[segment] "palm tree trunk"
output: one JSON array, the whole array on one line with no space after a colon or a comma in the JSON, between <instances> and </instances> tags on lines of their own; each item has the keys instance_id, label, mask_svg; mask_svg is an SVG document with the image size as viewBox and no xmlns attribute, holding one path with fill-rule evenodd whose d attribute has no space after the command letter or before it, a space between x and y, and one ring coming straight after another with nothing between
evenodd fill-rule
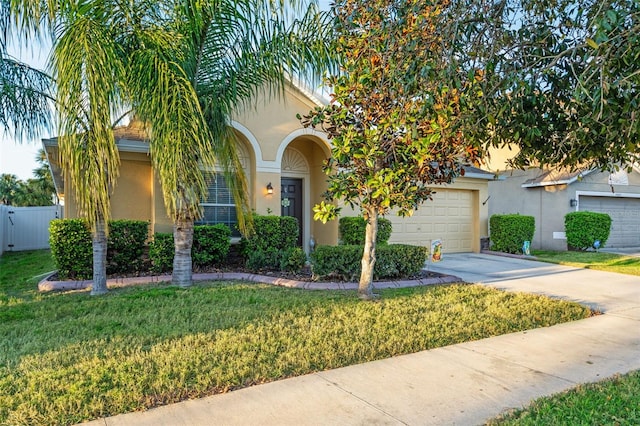
<instances>
[{"instance_id":1,"label":"palm tree trunk","mask_svg":"<svg viewBox=\"0 0 640 426\"><path fill-rule=\"evenodd\" d=\"M377 210L374 208L368 208L365 213L366 222L365 241L363 255L361 263L361 273L358 290L358 296L364 300L370 300L375 298L373 291L373 273L376 260L376 239L378 227L378 223Z\"/></svg>"},{"instance_id":2,"label":"palm tree trunk","mask_svg":"<svg viewBox=\"0 0 640 426\"><path fill-rule=\"evenodd\" d=\"M174 222L174 239L175 249L173 266L172 283L182 287L189 287L192 283L192 261L191 252L193 241L194 223L193 219L188 218L186 219L179 219Z\"/></svg>"},{"instance_id":3,"label":"palm tree trunk","mask_svg":"<svg viewBox=\"0 0 640 426\"><path fill-rule=\"evenodd\" d=\"M106 228L106 221L101 217L97 222L92 237L93 261L93 283L91 293L91 295L99 295L107 293L106 274L107 245Z\"/></svg>"}]
</instances>

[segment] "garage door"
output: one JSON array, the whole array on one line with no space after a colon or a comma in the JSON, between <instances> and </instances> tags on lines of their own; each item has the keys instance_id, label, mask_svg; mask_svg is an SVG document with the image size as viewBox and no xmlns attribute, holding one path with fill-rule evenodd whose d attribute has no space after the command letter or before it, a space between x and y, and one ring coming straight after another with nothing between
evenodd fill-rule
<instances>
[{"instance_id":1,"label":"garage door","mask_svg":"<svg viewBox=\"0 0 640 426\"><path fill-rule=\"evenodd\" d=\"M580 211L590 211L610 214L612 221L610 236L605 246L612 248L640 247L640 199L632 198L608 197L580 196L579 201L579 207Z\"/></svg>"},{"instance_id":2,"label":"garage door","mask_svg":"<svg viewBox=\"0 0 640 426\"><path fill-rule=\"evenodd\" d=\"M390 243L402 243L416 245L429 246L431 239L441 239L443 243L443 251L451 253L456 252L472 252L474 239L473 232L473 191L463 190L438 189L432 201L427 201L409 218L403 218L391 213L386 217L392 222L393 230Z\"/></svg>"}]
</instances>

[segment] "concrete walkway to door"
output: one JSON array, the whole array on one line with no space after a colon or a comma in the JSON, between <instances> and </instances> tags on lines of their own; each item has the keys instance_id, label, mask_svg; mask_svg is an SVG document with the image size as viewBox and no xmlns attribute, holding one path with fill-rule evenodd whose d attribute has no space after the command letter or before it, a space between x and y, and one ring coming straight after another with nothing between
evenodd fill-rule
<instances>
[{"instance_id":1,"label":"concrete walkway to door","mask_svg":"<svg viewBox=\"0 0 640 426\"><path fill-rule=\"evenodd\" d=\"M605 314L575 322L510 334L318 373L251 387L216 396L161 407L144 412L126 414L91 422L95 425L365 425L373 424L406 425L480 424L506 410L526 405L534 398L562 391L581 383L596 381L617 374L640 369L640 277L565 267L526 260L480 254L444 255L444 260L431 268L436 271L456 275L470 282L477 282L511 291L533 292L578 301L600 310Z\"/></svg>"}]
</instances>

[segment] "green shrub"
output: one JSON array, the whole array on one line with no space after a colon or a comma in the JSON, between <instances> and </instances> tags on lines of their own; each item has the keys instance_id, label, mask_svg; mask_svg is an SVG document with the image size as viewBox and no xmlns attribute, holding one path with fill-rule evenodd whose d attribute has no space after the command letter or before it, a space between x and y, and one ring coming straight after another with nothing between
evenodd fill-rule
<instances>
[{"instance_id":1,"label":"green shrub","mask_svg":"<svg viewBox=\"0 0 640 426\"><path fill-rule=\"evenodd\" d=\"M355 245L341 245L337 246L317 246L311 254L311 267L314 278L322 279L327 277L336 276L345 281L353 281L360 275L361 267L361 261L363 253L363 246Z\"/></svg>"},{"instance_id":2,"label":"green shrub","mask_svg":"<svg viewBox=\"0 0 640 426\"><path fill-rule=\"evenodd\" d=\"M195 266L201 267L221 264L226 260L230 246L231 229L226 225L220 224L215 225L203 225L194 227L194 231L192 252L193 262Z\"/></svg>"},{"instance_id":3,"label":"green shrub","mask_svg":"<svg viewBox=\"0 0 640 426\"><path fill-rule=\"evenodd\" d=\"M247 257L246 268L253 272L268 271L283 271L297 273L303 268L307 260L305 252L299 246L283 250L272 249L252 251Z\"/></svg>"},{"instance_id":4,"label":"green shrub","mask_svg":"<svg viewBox=\"0 0 640 426\"><path fill-rule=\"evenodd\" d=\"M278 250L284 250L295 247L297 243L299 231L297 219L293 217L285 216L271 216L253 215L254 233L250 237L242 239L243 253L246 257L257 251Z\"/></svg>"},{"instance_id":5,"label":"green shrub","mask_svg":"<svg viewBox=\"0 0 640 426\"><path fill-rule=\"evenodd\" d=\"M267 249L265 250L256 250L249 253L246 262L246 268L253 272L258 272L267 270L274 271L279 269L281 256L280 250L274 249Z\"/></svg>"},{"instance_id":6,"label":"green shrub","mask_svg":"<svg viewBox=\"0 0 640 426\"><path fill-rule=\"evenodd\" d=\"M427 250L425 247L402 244L393 244L389 245L377 247L377 261L392 264L392 270L397 270L397 277L402 278L413 276L419 273L424 266L427 259ZM391 275L384 275L380 272L380 278L389 277L394 277Z\"/></svg>"},{"instance_id":7,"label":"green shrub","mask_svg":"<svg viewBox=\"0 0 640 426\"><path fill-rule=\"evenodd\" d=\"M61 279L90 279L92 276L92 264L93 260L92 255L92 240L91 233L85 220L80 219L55 219L50 222L49 231L49 240L52 256Z\"/></svg>"},{"instance_id":8,"label":"green shrub","mask_svg":"<svg viewBox=\"0 0 640 426\"><path fill-rule=\"evenodd\" d=\"M155 233L153 241L150 242L149 247L149 256L151 263L151 272L160 273L171 271L173 267L173 261L175 249L174 245L173 234L171 233Z\"/></svg>"},{"instance_id":9,"label":"green shrub","mask_svg":"<svg viewBox=\"0 0 640 426\"><path fill-rule=\"evenodd\" d=\"M532 241L535 230L535 220L533 216L528 216L516 214L496 215L490 216L490 233L491 249L497 251L509 253L521 253L525 241Z\"/></svg>"},{"instance_id":10,"label":"green shrub","mask_svg":"<svg viewBox=\"0 0 640 426\"><path fill-rule=\"evenodd\" d=\"M295 247L285 250L281 251L280 265L280 270L288 272L296 273L302 270L307 260L306 253L299 247Z\"/></svg>"},{"instance_id":11,"label":"green shrub","mask_svg":"<svg viewBox=\"0 0 640 426\"><path fill-rule=\"evenodd\" d=\"M107 274L138 272L143 269L143 257L145 250L149 226L148 222L131 220L114 220L109 222L109 233L107 245L108 250L107 255Z\"/></svg>"},{"instance_id":12,"label":"green shrub","mask_svg":"<svg viewBox=\"0 0 640 426\"><path fill-rule=\"evenodd\" d=\"M363 246L357 245L340 245L338 246L320 246L312 253L311 258L312 271L315 278L324 278L336 276L345 281L356 281L361 272L361 261L363 253ZM400 244L381 245L376 248L376 263L374 267L374 279L405 278L418 274L424 266L426 259L426 251L424 247Z\"/></svg>"},{"instance_id":13,"label":"green shrub","mask_svg":"<svg viewBox=\"0 0 640 426\"><path fill-rule=\"evenodd\" d=\"M600 241L600 247L604 247L610 233L611 219L609 214L583 211L568 213L565 217L565 230L568 247L572 249L586 250L593 247L596 240Z\"/></svg>"},{"instance_id":14,"label":"green shrub","mask_svg":"<svg viewBox=\"0 0 640 426\"><path fill-rule=\"evenodd\" d=\"M361 217L341 217L339 221L339 231L341 244L346 245L364 245L365 239L366 221ZM391 221L382 217L378 217L378 230L376 238L376 242L378 245L387 244L392 232L392 226Z\"/></svg>"},{"instance_id":15,"label":"green shrub","mask_svg":"<svg viewBox=\"0 0 640 426\"><path fill-rule=\"evenodd\" d=\"M58 219L51 222L49 230L50 234L49 239L53 257L61 279L91 279L93 270L93 259L92 236L85 219ZM121 220L109 221L109 236L107 242L107 274L137 272L143 270L143 259L148 231L148 223L143 221Z\"/></svg>"}]
</instances>

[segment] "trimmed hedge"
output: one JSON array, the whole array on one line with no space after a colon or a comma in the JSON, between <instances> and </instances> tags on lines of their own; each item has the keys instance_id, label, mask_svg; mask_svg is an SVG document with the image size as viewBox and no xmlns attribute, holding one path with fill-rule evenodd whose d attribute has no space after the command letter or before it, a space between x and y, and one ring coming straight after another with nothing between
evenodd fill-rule
<instances>
[{"instance_id":1,"label":"trimmed hedge","mask_svg":"<svg viewBox=\"0 0 640 426\"><path fill-rule=\"evenodd\" d=\"M50 222L49 229L49 242L53 259L60 278L65 279L91 279L93 268L92 264L93 260L92 238L91 233L85 220L81 219L55 219Z\"/></svg>"},{"instance_id":2,"label":"trimmed hedge","mask_svg":"<svg viewBox=\"0 0 640 426\"><path fill-rule=\"evenodd\" d=\"M57 219L50 222L49 231L49 240L53 258L60 277L64 279L91 279L93 273L92 236L86 221L82 219ZM107 243L107 273L129 273L142 271L143 266L143 258L148 231L148 223L144 221L122 220L109 221L109 235Z\"/></svg>"},{"instance_id":3,"label":"trimmed hedge","mask_svg":"<svg viewBox=\"0 0 640 426\"><path fill-rule=\"evenodd\" d=\"M155 233L153 239L149 245L149 256L151 264L150 271L157 273L161 273L171 271L173 267L173 261L175 250L173 237L173 233Z\"/></svg>"},{"instance_id":4,"label":"trimmed hedge","mask_svg":"<svg viewBox=\"0 0 640 426\"><path fill-rule=\"evenodd\" d=\"M246 260L246 267L250 270L255 272L265 270L278 270L296 272L303 268L307 256L301 248L296 247L299 233L298 221L295 217L269 215L265 216L253 214L254 233L250 236L241 238L241 252Z\"/></svg>"},{"instance_id":5,"label":"trimmed hedge","mask_svg":"<svg viewBox=\"0 0 640 426\"><path fill-rule=\"evenodd\" d=\"M214 225L202 225L194 226L194 232L192 250L192 258L194 266L201 267L219 265L225 262L230 248L230 242L231 230L227 225L221 224ZM170 272L173 268L173 262L175 249L173 235L172 233L156 233L153 240L149 245L149 256L151 263L151 271L157 273Z\"/></svg>"},{"instance_id":6,"label":"trimmed hedge","mask_svg":"<svg viewBox=\"0 0 640 426\"><path fill-rule=\"evenodd\" d=\"M336 276L345 281L357 281L361 273L361 261L364 248L359 245L340 245L338 246L319 246L311 255L311 262L314 278L319 279ZM399 244L376 246L376 262L374 268L374 279L405 278L418 274L424 266L427 256L426 247Z\"/></svg>"},{"instance_id":7,"label":"trimmed hedge","mask_svg":"<svg viewBox=\"0 0 640 426\"><path fill-rule=\"evenodd\" d=\"M283 271L295 273L299 272L304 266L307 260L306 255L300 247L290 247L292 248L282 250L272 249L254 251L249 254L246 263L246 268L253 272L268 271Z\"/></svg>"},{"instance_id":8,"label":"trimmed hedge","mask_svg":"<svg viewBox=\"0 0 640 426\"><path fill-rule=\"evenodd\" d=\"M584 211L577 211L565 215L565 230L568 247L571 249L585 250L593 247L596 240L600 241L600 247L604 247L607 240L610 234L611 220L609 214Z\"/></svg>"},{"instance_id":9,"label":"trimmed hedge","mask_svg":"<svg viewBox=\"0 0 640 426\"><path fill-rule=\"evenodd\" d=\"M266 216L254 214L253 219L254 232L252 236L242 238L243 250L246 255L255 251L278 250L284 250L295 247L297 243L299 231L298 222L296 218L287 216L278 216L270 215Z\"/></svg>"},{"instance_id":10,"label":"trimmed hedge","mask_svg":"<svg viewBox=\"0 0 640 426\"><path fill-rule=\"evenodd\" d=\"M194 227L194 232L192 252L193 260L194 265L200 267L222 264L226 260L230 246L231 229L226 225L220 224L215 225L200 225Z\"/></svg>"},{"instance_id":11,"label":"trimmed hedge","mask_svg":"<svg viewBox=\"0 0 640 426\"><path fill-rule=\"evenodd\" d=\"M366 223L363 217L340 217L339 224L340 244L345 245L364 245L365 241ZM391 221L383 217L378 217L378 230L376 238L376 245L387 244L392 232L392 225Z\"/></svg>"},{"instance_id":12,"label":"trimmed hedge","mask_svg":"<svg viewBox=\"0 0 640 426\"><path fill-rule=\"evenodd\" d=\"M149 226L148 222L135 220L114 220L109 222L109 234L107 244L107 274L139 272L143 270L143 256L145 251L148 234Z\"/></svg>"},{"instance_id":13,"label":"trimmed hedge","mask_svg":"<svg viewBox=\"0 0 640 426\"><path fill-rule=\"evenodd\" d=\"M497 251L509 253L521 253L525 241L532 241L535 230L535 220L533 216L529 216L514 214L499 215L495 214L490 217L490 233L491 249Z\"/></svg>"}]
</instances>

